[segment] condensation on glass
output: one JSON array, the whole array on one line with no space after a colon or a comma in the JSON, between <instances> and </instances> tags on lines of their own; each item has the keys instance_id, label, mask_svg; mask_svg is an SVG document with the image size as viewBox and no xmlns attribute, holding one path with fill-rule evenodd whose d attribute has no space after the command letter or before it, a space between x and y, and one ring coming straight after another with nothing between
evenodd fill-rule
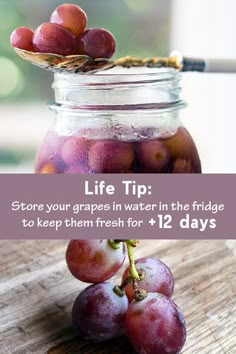
<instances>
[{"instance_id":1,"label":"condensation on glass","mask_svg":"<svg viewBox=\"0 0 236 354\"><path fill-rule=\"evenodd\" d=\"M201 166L199 156L195 145L190 135L183 125L180 119L180 113L185 104L180 98L180 87L181 75L173 69L141 70L131 69L110 70L94 74L56 74L53 86L55 93L55 103L49 107L55 112L55 119L49 131L46 135L37 153L35 169L37 173L64 173L73 174L88 173L92 174L97 173L201 173Z\"/></svg>"}]
</instances>

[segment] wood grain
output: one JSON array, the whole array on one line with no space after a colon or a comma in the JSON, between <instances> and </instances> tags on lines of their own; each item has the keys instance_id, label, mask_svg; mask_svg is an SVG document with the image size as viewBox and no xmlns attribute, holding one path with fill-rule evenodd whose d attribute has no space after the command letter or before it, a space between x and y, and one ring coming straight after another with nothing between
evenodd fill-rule
<instances>
[{"instance_id":1,"label":"wood grain","mask_svg":"<svg viewBox=\"0 0 236 354\"><path fill-rule=\"evenodd\" d=\"M77 338L71 326L70 312L74 300L77 295L86 285L73 278L67 269L64 258L67 241L0 241L0 354L26 354L30 353L39 354L43 353L54 354L135 354L126 338L117 339L109 342L97 345L89 343ZM184 312L186 318L188 333L187 341L183 351L184 354L236 354L236 241L157 241L142 241L135 251L136 256L153 256L158 257L168 264L174 275L176 282L174 300ZM113 279L115 283L119 283L120 274Z\"/></svg>"}]
</instances>

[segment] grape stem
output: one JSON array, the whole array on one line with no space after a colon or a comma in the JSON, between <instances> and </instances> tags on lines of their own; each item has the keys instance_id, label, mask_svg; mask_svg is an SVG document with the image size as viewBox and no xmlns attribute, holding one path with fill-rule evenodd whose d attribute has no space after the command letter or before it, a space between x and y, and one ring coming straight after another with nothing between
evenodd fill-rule
<instances>
[{"instance_id":1,"label":"grape stem","mask_svg":"<svg viewBox=\"0 0 236 354\"><path fill-rule=\"evenodd\" d=\"M129 283L131 283L135 282L130 274L119 287L123 290ZM137 272L138 272L139 280L143 280L145 277L145 273L142 269L138 269Z\"/></svg>"},{"instance_id":2,"label":"grape stem","mask_svg":"<svg viewBox=\"0 0 236 354\"><path fill-rule=\"evenodd\" d=\"M126 243L128 254L130 266L130 277L132 280L133 290L134 288L135 295L134 297L136 301L140 301L144 299L147 295L147 292L143 289L139 288L138 283L138 281L144 278L145 274L143 271L140 277L140 269L139 271L136 269L134 256L133 253L133 248L136 247L137 243L137 240L127 240Z\"/></svg>"},{"instance_id":3,"label":"grape stem","mask_svg":"<svg viewBox=\"0 0 236 354\"><path fill-rule=\"evenodd\" d=\"M134 284L133 283L135 282L130 275L123 281L124 282L120 285L116 285L113 289L113 290L117 295L123 297L121 296L125 295L125 287L130 283ZM145 277L145 273L142 269L138 269L137 271L139 276L139 280L143 280ZM136 282L136 286L137 288L137 284ZM133 286L134 288L134 285Z\"/></svg>"},{"instance_id":4,"label":"grape stem","mask_svg":"<svg viewBox=\"0 0 236 354\"><path fill-rule=\"evenodd\" d=\"M115 249L119 249L121 246L121 244L122 240L108 240L110 246Z\"/></svg>"},{"instance_id":5,"label":"grape stem","mask_svg":"<svg viewBox=\"0 0 236 354\"><path fill-rule=\"evenodd\" d=\"M136 240L129 240L131 241L126 241L126 243L128 255L130 266L130 275L133 281L134 280L140 280L139 275L135 265L135 261L133 253L133 247L137 246L136 245Z\"/></svg>"},{"instance_id":6,"label":"grape stem","mask_svg":"<svg viewBox=\"0 0 236 354\"><path fill-rule=\"evenodd\" d=\"M135 293L134 297L136 301L140 301L144 299L147 295L147 292L139 287L138 285L138 281L143 280L145 276L145 272L141 269L136 269L134 256L133 252L133 248L137 245L138 241L136 240L129 240L125 241L119 240L112 240L114 241L109 240L110 244L113 248L117 248L117 246L120 242L124 242L126 243L129 261L130 267L130 273L129 275L120 286L118 285L113 288L113 291L119 296L124 296L125 292L125 287L131 282Z\"/></svg>"},{"instance_id":7,"label":"grape stem","mask_svg":"<svg viewBox=\"0 0 236 354\"><path fill-rule=\"evenodd\" d=\"M135 294L134 298L136 301L140 301L144 299L147 295L147 292L143 289L139 288L136 281L133 281L133 287Z\"/></svg>"},{"instance_id":8,"label":"grape stem","mask_svg":"<svg viewBox=\"0 0 236 354\"><path fill-rule=\"evenodd\" d=\"M116 285L113 289L113 290L117 295L123 297L121 296L125 295L125 287L130 283L133 281L131 277L132 276L128 276L121 285Z\"/></svg>"}]
</instances>

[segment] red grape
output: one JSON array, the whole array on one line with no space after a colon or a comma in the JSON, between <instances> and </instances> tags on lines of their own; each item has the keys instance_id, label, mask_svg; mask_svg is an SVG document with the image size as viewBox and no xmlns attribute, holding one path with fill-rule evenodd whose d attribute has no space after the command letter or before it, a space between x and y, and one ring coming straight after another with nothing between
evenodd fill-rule
<instances>
[{"instance_id":1,"label":"red grape","mask_svg":"<svg viewBox=\"0 0 236 354\"><path fill-rule=\"evenodd\" d=\"M116 47L115 39L112 34L108 31L104 29L95 28L91 28L82 33L77 39L77 53L82 55L86 55L92 58L111 58L115 51Z\"/></svg>"},{"instance_id":2,"label":"red grape","mask_svg":"<svg viewBox=\"0 0 236 354\"><path fill-rule=\"evenodd\" d=\"M41 168L39 173L42 174L55 174L57 173L56 169L54 165L50 163L43 165L43 167Z\"/></svg>"},{"instance_id":3,"label":"red grape","mask_svg":"<svg viewBox=\"0 0 236 354\"><path fill-rule=\"evenodd\" d=\"M71 240L68 245L66 253L66 259L68 267L72 274L78 279L84 282L95 283L102 282L112 277L120 268L123 264L125 257L125 246L123 242L120 248L116 249L111 247L108 240Z\"/></svg>"},{"instance_id":4,"label":"red grape","mask_svg":"<svg viewBox=\"0 0 236 354\"><path fill-rule=\"evenodd\" d=\"M10 42L12 46L13 47L29 51L33 51L33 31L30 29L26 27L18 27L20 28L16 28L11 34L10 38Z\"/></svg>"},{"instance_id":5,"label":"red grape","mask_svg":"<svg viewBox=\"0 0 236 354\"><path fill-rule=\"evenodd\" d=\"M51 129L46 135L42 143L39 148L37 153L36 160L35 169L36 173L41 173L41 171L44 165L53 165L56 171L55 173L64 173L64 172L67 167L63 160L61 159L60 154L61 148L65 142L65 137L60 135L60 136L55 132Z\"/></svg>"},{"instance_id":6,"label":"red grape","mask_svg":"<svg viewBox=\"0 0 236 354\"><path fill-rule=\"evenodd\" d=\"M181 158L177 158L173 165L172 173L192 173L194 172L192 166L191 161L189 159Z\"/></svg>"},{"instance_id":7,"label":"red grape","mask_svg":"<svg viewBox=\"0 0 236 354\"><path fill-rule=\"evenodd\" d=\"M35 30L33 38L33 43L35 51L46 53L50 53L59 54L64 56L74 54L75 50L75 39L73 35L67 30L63 27L57 24L53 23L43 23Z\"/></svg>"},{"instance_id":8,"label":"red grape","mask_svg":"<svg viewBox=\"0 0 236 354\"><path fill-rule=\"evenodd\" d=\"M80 138L73 136L67 139L64 144L61 151L61 156L62 158L70 167L74 165L75 167L80 161L80 163L86 160L87 156L88 144L86 139L84 138Z\"/></svg>"},{"instance_id":9,"label":"red grape","mask_svg":"<svg viewBox=\"0 0 236 354\"><path fill-rule=\"evenodd\" d=\"M125 172L130 169L134 159L134 154L131 143L122 142L113 140L102 140L94 143L91 147L89 153L89 164L92 170L96 173L118 173Z\"/></svg>"},{"instance_id":10,"label":"red grape","mask_svg":"<svg viewBox=\"0 0 236 354\"><path fill-rule=\"evenodd\" d=\"M82 291L76 299L72 311L72 318L73 324L78 334L84 338L97 342L103 341L122 335L124 332L125 315L128 307L128 301L126 295L119 297L113 290L113 284L105 282L107 283L103 283L93 284Z\"/></svg>"},{"instance_id":11,"label":"red grape","mask_svg":"<svg viewBox=\"0 0 236 354\"><path fill-rule=\"evenodd\" d=\"M142 166L145 172L149 172L158 173L162 172L168 167L170 160L170 156L167 150L163 144L159 141L157 140L152 140L154 141L142 142L138 144L137 145L137 154L140 165Z\"/></svg>"},{"instance_id":12,"label":"red grape","mask_svg":"<svg viewBox=\"0 0 236 354\"><path fill-rule=\"evenodd\" d=\"M183 127L179 127L175 135L169 137L169 138L161 140L166 147L170 154L173 158L185 157L188 158L189 154L193 155L197 154L197 151L192 139L192 138L188 131Z\"/></svg>"},{"instance_id":13,"label":"red grape","mask_svg":"<svg viewBox=\"0 0 236 354\"><path fill-rule=\"evenodd\" d=\"M79 164L77 166L73 165L74 166L70 167L63 172L66 174L87 174L91 173L90 169L85 165Z\"/></svg>"},{"instance_id":14,"label":"red grape","mask_svg":"<svg viewBox=\"0 0 236 354\"><path fill-rule=\"evenodd\" d=\"M74 36L78 36L85 30L87 23L87 18L86 14L79 6L72 4L63 4L56 8L52 14L49 22L56 23L60 25L61 25L71 32Z\"/></svg>"},{"instance_id":15,"label":"red grape","mask_svg":"<svg viewBox=\"0 0 236 354\"><path fill-rule=\"evenodd\" d=\"M145 278L138 282L138 286L148 292L157 292L167 296L167 297L171 297L173 293L174 287L174 281L173 276L170 270L164 263L157 259L151 258L142 258L135 261L136 269L142 269L145 273ZM134 299L134 291L131 283L125 287L126 294L130 302ZM129 276L130 267L127 267L123 275L122 282Z\"/></svg>"},{"instance_id":16,"label":"red grape","mask_svg":"<svg viewBox=\"0 0 236 354\"><path fill-rule=\"evenodd\" d=\"M184 318L180 310L174 302L165 296L157 293L149 293L146 298L138 302L134 300L129 306L126 315L126 320L125 324L128 337L134 347L139 354L176 354L180 352L185 342L186 336L186 328Z\"/></svg>"}]
</instances>

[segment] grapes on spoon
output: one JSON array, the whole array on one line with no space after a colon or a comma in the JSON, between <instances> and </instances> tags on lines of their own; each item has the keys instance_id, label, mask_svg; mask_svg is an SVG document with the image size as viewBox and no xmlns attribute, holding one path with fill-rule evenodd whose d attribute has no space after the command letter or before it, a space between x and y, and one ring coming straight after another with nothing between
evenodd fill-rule
<instances>
[{"instance_id":1,"label":"grapes on spoon","mask_svg":"<svg viewBox=\"0 0 236 354\"><path fill-rule=\"evenodd\" d=\"M92 28L85 30L88 22L86 13L78 6L73 4L64 4L57 7L53 12L50 18L50 22L46 22L42 24L34 31L25 27L18 28L13 31L10 38L10 42L17 54L31 63L40 67L54 71L67 71L71 72L86 71L100 68L110 67L109 59L113 56L116 48L116 43L112 34L105 29L99 28Z\"/></svg>"},{"instance_id":2,"label":"grapes on spoon","mask_svg":"<svg viewBox=\"0 0 236 354\"><path fill-rule=\"evenodd\" d=\"M28 28L24 27L19 27L12 32L10 39L10 43L18 55L29 62L42 68L50 70L54 72L70 72L75 73L94 72L111 68L115 66L130 67L148 67L153 68L168 67L183 71L215 72L236 73L236 60L232 59L212 59L190 58L184 57L175 51L168 57L161 57L141 58L128 56L115 60L111 60L116 48L116 43L112 34L107 30L100 28L85 29L88 21L86 13L79 6L72 4L64 4L57 7L53 12L50 18L51 25L42 24L35 32Z\"/></svg>"}]
</instances>

